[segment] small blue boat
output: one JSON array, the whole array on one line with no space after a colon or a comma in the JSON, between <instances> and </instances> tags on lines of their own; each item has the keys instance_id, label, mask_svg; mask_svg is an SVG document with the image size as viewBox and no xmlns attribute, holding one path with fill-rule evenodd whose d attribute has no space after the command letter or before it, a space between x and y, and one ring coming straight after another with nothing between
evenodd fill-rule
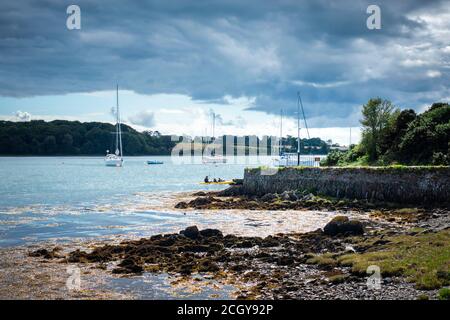
<instances>
[{"instance_id":1,"label":"small blue boat","mask_svg":"<svg viewBox=\"0 0 450 320\"><path fill-rule=\"evenodd\" d=\"M156 165L165 163L162 161L154 160L150 160L146 162L148 163L146 164L151 165Z\"/></svg>"}]
</instances>

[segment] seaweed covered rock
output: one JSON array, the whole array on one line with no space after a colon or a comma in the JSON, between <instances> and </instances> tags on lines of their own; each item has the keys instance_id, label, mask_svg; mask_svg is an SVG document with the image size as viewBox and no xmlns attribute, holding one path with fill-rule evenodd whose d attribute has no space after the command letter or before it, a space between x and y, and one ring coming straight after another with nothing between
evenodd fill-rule
<instances>
[{"instance_id":1,"label":"seaweed covered rock","mask_svg":"<svg viewBox=\"0 0 450 320\"><path fill-rule=\"evenodd\" d=\"M221 231L216 229L206 229L199 231L200 235L204 237L223 237L223 235Z\"/></svg>"},{"instance_id":2,"label":"seaweed covered rock","mask_svg":"<svg viewBox=\"0 0 450 320\"><path fill-rule=\"evenodd\" d=\"M133 258L125 258L118 266L121 268L117 268L113 270L113 273L119 274L136 273L140 273L143 271L143 267Z\"/></svg>"},{"instance_id":3,"label":"seaweed covered rock","mask_svg":"<svg viewBox=\"0 0 450 320\"><path fill-rule=\"evenodd\" d=\"M29 256L32 257L42 257L45 259L52 259L57 258L60 256L56 253L61 249L57 247L56 247L50 251L46 249L39 249L35 251L29 253Z\"/></svg>"},{"instance_id":4,"label":"seaweed covered rock","mask_svg":"<svg viewBox=\"0 0 450 320\"><path fill-rule=\"evenodd\" d=\"M206 192L202 191L198 191L200 192L196 192L191 195L196 196L198 197L201 196L207 196Z\"/></svg>"},{"instance_id":5,"label":"seaweed covered rock","mask_svg":"<svg viewBox=\"0 0 450 320\"><path fill-rule=\"evenodd\" d=\"M285 191L281 194L281 198L287 201L297 201L298 199L298 197L295 191Z\"/></svg>"},{"instance_id":6,"label":"seaweed covered rock","mask_svg":"<svg viewBox=\"0 0 450 320\"><path fill-rule=\"evenodd\" d=\"M189 207L197 208L201 208L206 206L212 203L213 198L211 197L198 197L192 200L188 203Z\"/></svg>"},{"instance_id":7,"label":"seaweed covered rock","mask_svg":"<svg viewBox=\"0 0 450 320\"><path fill-rule=\"evenodd\" d=\"M217 193L217 196L227 197L238 196L243 194L241 185L231 185L231 186Z\"/></svg>"},{"instance_id":8,"label":"seaweed covered rock","mask_svg":"<svg viewBox=\"0 0 450 320\"><path fill-rule=\"evenodd\" d=\"M260 198L261 201L266 202L270 202L276 199L277 199L277 195L276 195L272 193L268 193L264 195Z\"/></svg>"},{"instance_id":9,"label":"seaweed covered rock","mask_svg":"<svg viewBox=\"0 0 450 320\"><path fill-rule=\"evenodd\" d=\"M196 239L199 237L200 233L197 227L198 226L192 226L188 227L184 230L180 231L180 233L188 238L192 239Z\"/></svg>"},{"instance_id":10,"label":"seaweed covered rock","mask_svg":"<svg viewBox=\"0 0 450 320\"><path fill-rule=\"evenodd\" d=\"M178 203L175 206L175 208L180 209L185 209L189 207L187 203L183 201Z\"/></svg>"},{"instance_id":11,"label":"seaweed covered rock","mask_svg":"<svg viewBox=\"0 0 450 320\"><path fill-rule=\"evenodd\" d=\"M364 229L362 223L356 220L349 220L349 218L345 216L337 216L330 221L324 228L324 234L331 236L335 236L340 234L343 235L361 235L364 233Z\"/></svg>"}]
</instances>

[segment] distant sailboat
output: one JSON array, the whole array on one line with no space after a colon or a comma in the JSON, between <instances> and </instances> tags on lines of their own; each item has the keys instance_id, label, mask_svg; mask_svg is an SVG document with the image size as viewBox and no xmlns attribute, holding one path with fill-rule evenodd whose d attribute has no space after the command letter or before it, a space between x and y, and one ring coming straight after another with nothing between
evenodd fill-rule
<instances>
[{"instance_id":1,"label":"distant sailboat","mask_svg":"<svg viewBox=\"0 0 450 320\"><path fill-rule=\"evenodd\" d=\"M203 164L213 164L226 163L227 161L228 160L224 157L220 155L216 155L215 152L215 150L214 149L211 155L212 156L202 156L202 160ZM213 115L212 140L213 142L215 138L215 120L216 116L214 112L213 111L212 117Z\"/></svg>"},{"instance_id":2,"label":"distant sailboat","mask_svg":"<svg viewBox=\"0 0 450 320\"><path fill-rule=\"evenodd\" d=\"M147 163L149 165L155 165L164 164L164 163L163 161L155 160L148 160Z\"/></svg>"},{"instance_id":3,"label":"distant sailboat","mask_svg":"<svg viewBox=\"0 0 450 320\"><path fill-rule=\"evenodd\" d=\"M300 117L301 113L303 116L306 132L307 130L308 139L310 139L309 131L301 97L299 91L297 94L297 153L292 153L284 152L283 148L282 139L282 126L283 114L281 110L280 117L280 142L279 149L280 149L278 158L273 159L274 166L278 167L299 166L311 166L315 167L319 166L320 157L315 157L311 155L307 156L308 155L303 156L303 160L301 159L301 155L300 122Z\"/></svg>"},{"instance_id":4,"label":"distant sailboat","mask_svg":"<svg viewBox=\"0 0 450 320\"><path fill-rule=\"evenodd\" d=\"M106 166L120 167L123 166L123 157L122 138L121 125L119 107L118 84L116 90L116 129L115 136L116 134L115 147L116 148L115 153L110 153L108 149L104 160Z\"/></svg>"},{"instance_id":5,"label":"distant sailboat","mask_svg":"<svg viewBox=\"0 0 450 320\"><path fill-rule=\"evenodd\" d=\"M289 160L290 159L289 154L285 154L283 150L283 109L281 109L280 112L280 133L279 148L279 152L278 157L273 158L274 166L278 167L287 166L288 166Z\"/></svg>"}]
</instances>

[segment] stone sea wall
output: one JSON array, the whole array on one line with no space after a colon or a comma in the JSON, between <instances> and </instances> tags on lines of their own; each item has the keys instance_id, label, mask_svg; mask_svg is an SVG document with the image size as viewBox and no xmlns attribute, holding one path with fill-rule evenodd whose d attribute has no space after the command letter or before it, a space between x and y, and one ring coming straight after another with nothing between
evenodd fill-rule
<instances>
[{"instance_id":1,"label":"stone sea wall","mask_svg":"<svg viewBox=\"0 0 450 320\"><path fill-rule=\"evenodd\" d=\"M353 168L341 168L325 167L323 168L284 168L274 171L262 168L252 169L245 169L242 190L245 194L260 196L267 193L279 193L292 190L308 190L313 193L321 194L339 198L358 199L366 199L370 201L380 201L417 204L450 203L450 167L375 167Z\"/></svg>"}]
</instances>

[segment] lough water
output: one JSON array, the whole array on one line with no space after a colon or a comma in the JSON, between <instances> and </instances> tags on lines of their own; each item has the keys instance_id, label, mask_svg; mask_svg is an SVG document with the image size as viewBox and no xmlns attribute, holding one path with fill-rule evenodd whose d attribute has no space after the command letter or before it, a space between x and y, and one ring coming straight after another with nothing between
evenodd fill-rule
<instances>
[{"instance_id":1,"label":"lough water","mask_svg":"<svg viewBox=\"0 0 450 320\"><path fill-rule=\"evenodd\" d=\"M5 247L43 240L73 238L82 238L131 232L145 234L149 232L162 232L175 225L184 226L188 219L178 212L142 211L142 205L149 201L154 201L172 192L221 189L225 186L207 186L199 184L206 175L224 179L241 178L245 167L252 166L251 161L247 164L243 161L239 164L213 165L191 164L182 165L172 162L170 157L126 157L124 167L120 168L105 167L102 157L0 157L0 247ZM163 165L147 165L146 160L163 160ZM254 159L253 165L259 165L261 160Z\"/></svg>"},{"instance_id":2,"label":"lough water","mask_svg":"<svg viewBox=\"0 0 450 320\"><path fill-rule=\"evenodd\" d=\"M0 157L0 249L46 242L70 242L78 245L79 241L100 240L119 240L123 238L149 236L153 234L178 231L190 225L197 225L201 228L218 228L227 233L262 236L284 232L294 232L310 231L322 226L337 213L332 212L294 211L254 211L250 210L188 211L173 210L174 195L178 192L200 190L215 190L227 187L222 185L205 185L199 184L206 175L227 180L234 178L242 178L245 167L251 167L270 164L271 158L246 157L220 165L189 164L183 165L172 162L170 157L127 157L123 168L105 167L101 157ZM138 299L229 299L236 289L232 286L214 284L202 285L201 290L190 290L189 287L172 285L173 278L166 274L158 275L145 273L140 276L126 277L108 276L97 285L103 290L123 293ZM164 161L163 165L146 165L148 159ZM173 201L169 206L166 201Z\"/></svg>"},{"instance_id":3,"label":"lough water","mask_svg":"<svg viewBox=\"0 0 450 320\"><path fill-rule=\"evenodd\" d=\"M330 217L330 213L316 212L302 212L300 217L298 212L220 212L213 214L200 211L184 213L167 206L167 200L177 192L200 190L215 190L227 187L222 185L204 185L200 184L206 175L227 180L234 178L243 178L244 168L270 164L270 157L251 157L233 158L226 164L215 165L191 164L180 164L169 157L126 157L124 168L105 167L102 157L0 157L0 247L9 247L34 243L41 241L66 241L103 238L108 239L120 236L148 236L153 234L178 231L190 225L196 224L200 227L215 227L229 233L264 235L292 230L297 231L308 231L322 226ZM148 159L164 161L163 165L146 165Z\"/></svg>"}]
</instances>

